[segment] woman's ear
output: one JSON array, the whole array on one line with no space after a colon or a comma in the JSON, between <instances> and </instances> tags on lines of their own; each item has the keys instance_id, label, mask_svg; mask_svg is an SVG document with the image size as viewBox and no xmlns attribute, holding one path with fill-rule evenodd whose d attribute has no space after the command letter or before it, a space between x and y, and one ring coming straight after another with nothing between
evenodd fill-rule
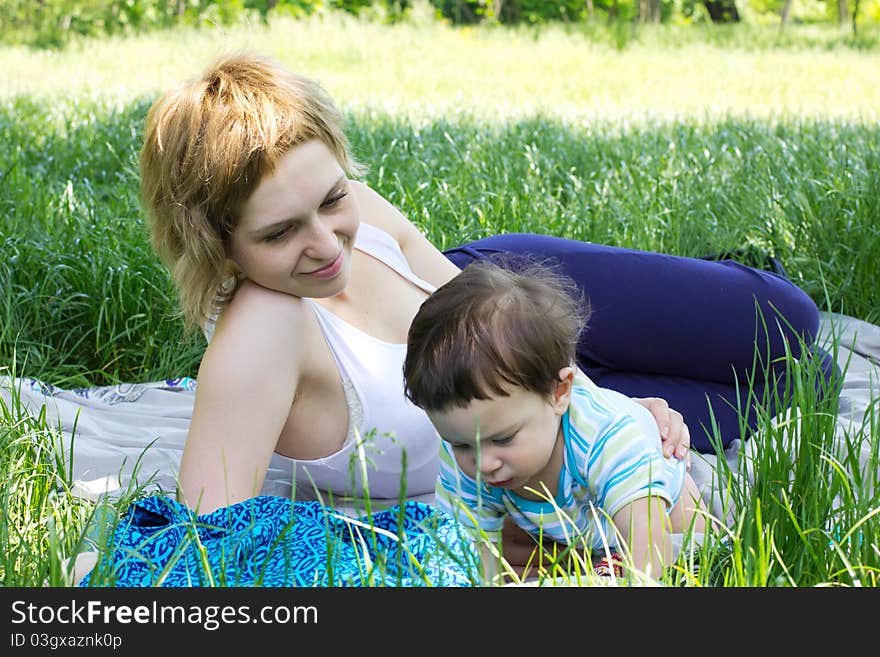
<instances>
[{"instance_id":1,"label":"woman's ear","mask_svg":"<svg viewBox=\"0 0 880 657\"><path fill-rule=\"evenodd\" d=\"M223 294L232 294L236 289L240 281L241 276L241 272L238 266L231 258L227 258L224 263L223 279L220 285L220 292Z\"/></svg>"},{"instance_id":2,"label":"woman's ear","mask_svg":"<svg viewBox=\"0 0 880 657\"><path fill-rule=\"evenodd\" d=\"M574 368L570 366L566 366L559 371L558 381L552 395L552 403L555 412L559 415L564 414L569 405L573 386Z\"/></svg>"},{"instance_id":3,"label":"woman's ear","mask_svg":"<svg viewBox=\"0 0 880 657\"><path fill-rule=\"evenodd\" d=\"M241 272L236 262L229 257L226 257L224 264L224 277L238 277Z\"/></svg>"}]
</instances>

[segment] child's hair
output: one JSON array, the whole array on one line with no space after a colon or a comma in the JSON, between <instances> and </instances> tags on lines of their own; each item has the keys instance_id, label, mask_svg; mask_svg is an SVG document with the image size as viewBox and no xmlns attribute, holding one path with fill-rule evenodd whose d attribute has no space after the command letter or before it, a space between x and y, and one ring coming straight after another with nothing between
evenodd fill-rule
<instances>
[{"instance_id":1,"label":"child's hair","mask_svg":"<svg viewBox=\"0 0 880 657\"><path fill-rule=\"evenodd\" d=\"M422 304L409 330L404 372L406 395L415 405L427 410L441 410L464 406L475 399L484 400L493 395L506 395L510 385L548 396L554 391L560 369L574 364L577 344L588 315L582 293L573 280L542 264L509 260L502 266L486 259L473 262L447 284L439 288Z\"/></svg>"},{"instance_id":2,"label":"child's hair","mask_svg":"<svg viewBox=\"0 0 880 657\"><path fill-rule=\"evenodd\" d=\"M317 82L290 72L271 59L252 54L232 54L219 58L198 80L162 96L152 105L146 119L144 142L140 157L142 199L150 222L153 247L170 270L178 289L180 305L188 329L201 327L234 292L234 286L223 294L220 287L231 279L226 260L226 245L242 206L262 180L291 148L315 137L325 143L348 174L361 173L360 165L352 158L343 129L344 119L332 101Z\"/></svg>"}]
</instances>

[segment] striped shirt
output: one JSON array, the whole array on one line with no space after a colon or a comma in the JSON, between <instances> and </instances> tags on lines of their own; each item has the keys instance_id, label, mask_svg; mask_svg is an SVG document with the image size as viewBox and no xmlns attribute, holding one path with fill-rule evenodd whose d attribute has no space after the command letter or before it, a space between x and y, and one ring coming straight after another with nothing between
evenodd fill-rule
<instances>
[{"instance_id":1,"label":"striped shirt","mask_svg":"<svg viewBox=\"0 0 880 657\"><path fill-rule=\"evenodd\" d=\"M536 538L543 536L561 542L588 545L596 549L617 544L612 518L623 507L643 497L656 496L668 501L667 511L673 507L682 491L686 469L684 460L663 457L660 438L655 420L646 409L620 393L598 387L581 371L577 369L570 405L562 418L564 453L558 485L552 500L538 501L523 498L512 491L477 483L458 468L449 442L442 442L436 503L469 527L497 535L507 514L519 526Z\"/></svg>"}]
</instances>

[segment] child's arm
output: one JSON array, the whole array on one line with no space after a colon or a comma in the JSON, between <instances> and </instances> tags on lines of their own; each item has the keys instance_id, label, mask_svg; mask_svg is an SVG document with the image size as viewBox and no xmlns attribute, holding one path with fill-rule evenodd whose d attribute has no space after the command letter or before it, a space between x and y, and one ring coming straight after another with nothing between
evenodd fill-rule
<instances>
[{"instance_id":1,"label":"child's arm","mask_svg":"<svg viewBox=\"0 0 880 657\"><path fill-rule=\"evenodd\" d=\"M671 529L667 513L667 500L656 495L637 499L621 508L613 517L613 521L621 536L622 545L629 550L634 568L656 578L660 577L664 568L671 563L673 554L670 533Z\"/></svg>"},{"instance_id":2,"label":"child's arm","mask_svg":"<svg viewBox=\"0 0 880 657\"><path fill-rule=\"evenodd\" d=\"M500 584L496 579L500 571L499 566L499 558L496 552L495 553L485 540L480 542L481 561L483 569L483 576L485 585L494 586ZM495 542L496 550L500 550L501 546L500 536L499 540Z\"/></svg>"}]
</instances>

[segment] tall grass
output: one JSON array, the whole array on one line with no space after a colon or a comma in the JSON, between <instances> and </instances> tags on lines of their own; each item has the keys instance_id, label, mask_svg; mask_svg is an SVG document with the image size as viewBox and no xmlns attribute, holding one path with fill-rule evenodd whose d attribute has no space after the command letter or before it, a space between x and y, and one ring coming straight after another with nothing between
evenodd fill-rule
<instances>
[{"instance_id":1,"label":"tall grass","mask_svg":"<svg viewBox=\"0 0 880 657\"><path fill-rule=\"evenodd\" d=\"M667 33L645 33L621 50L570 30L455 30L434 24L384 28L343 18L224 32L223 47L254 45L323 80L345 109L356 156L370 166L364 180L405 212L440 249L498 232L529 231L694 257L744 247L746 252L775 254L820 307L880 323L880 128L876 122L880 81L877 51L869 44L764 43L760 53L716 36L708 43L675 43ZM0 48L0 287L0 375L30 376L64 387L195 376L205 342L198 336L184 339L170 279L150 249L137 194L136 158L145 113L157 89L191 74L221 48L216 32L181 31L136 39L88 43L59 54ZM794 413L789 421L761 417L762 439L734 473L719 459L719 476L731 507L731 523L713 523L702 548L672 576L692 585L877 585L878 468L876 415L840 434L833 395L816 396L817 371L790 358ZM70 494L70 474L53 449L57 431L44 416L29 415L14 394L0 409L0 575L4 586L62 584L62 560L81 547L97 507ZM541 581L552 585L562 568L562 555L535 565ZM132 490L108 511L113 518L143 491ZM859 448L872 448L867 469L858 469Z\"/></svg>"},{"instance_id":2,"label":"tall grass","mask_svg":"<svg viewBox=\"0 0 880 657\"><path fill-rule=\"evenodd\" d=\"M0 509L0 545L3 549L0 558L0 579L4 586L38 586L46 582L59 585L65 582L62 564L67 557L78 552L83 532L91 515L93 505L68 493L69 473L56 446L57 430L48 423L45 413L34 415L25 410L13 385L9 404L0 396L0 482ZM13 362L12 375L16 374Z\"/></svg>"}]
</instances>

